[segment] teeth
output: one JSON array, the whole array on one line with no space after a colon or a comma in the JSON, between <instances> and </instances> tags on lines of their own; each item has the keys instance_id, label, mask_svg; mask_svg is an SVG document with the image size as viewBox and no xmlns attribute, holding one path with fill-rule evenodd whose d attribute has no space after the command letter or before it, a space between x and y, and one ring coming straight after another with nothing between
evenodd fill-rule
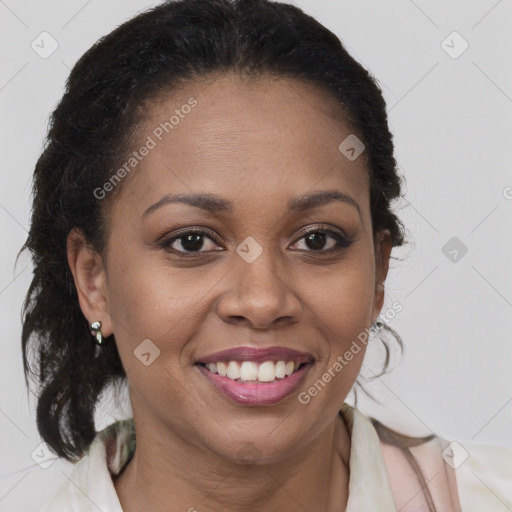
<instances>
[{"instance_id":1,"label":"teeth","mask_svg":"<svg viewBox=\"0 0 512 512\"><path fill-rule=\"evenodd\" d=\"M227 374L227 367L225 363L220 362L216 364L215 363L211 363L211 365L215 367L216 365L217 373L221 376L226 376ZM209 366L208 369L210 369Z\"/></svg>"},{"instance_id":2,"label":"teeth","mask_svg":"<svg viewBox=\"0 0 512 512\"><path fill-rule=\"evenodd\" d=\"M275 366L274 362L270 361L266 361L261 364L258 369L258 373L257 377L260 382L269 382L275 380Z\"/></svg>"},{"instance_id":3,"label":"teeth","mask_svg":"<svg viewBox=\"0 0 512 512\"><path fill-rule=\"evenodd\" d=\"M205 365L211 372L216 373L218 372L217 367L217 365L213 363L209 363Z\"/></svg>"},{"instance_id":4,"label":"teeth","mask_svg":"<svg viewBox=\"0 0 512 512\"><path fill-rule=\"evenodd\" d=\"M234 380L240 378L240 368L237 362L233 361L230 361L227 368L227 377Z\"/></svg>"},{"instance_id":5,"label":"teeth","mask_svg":"<svg viewBox=\"0 0 512 512\"><path fill-rule=\"evenodd\" d=\"M240 376L241 380L247 381L256 380L258 377L258 366L255 362L245 361L240 365ZM232 362L235 364L237 363Z\"/></svg>"},{"instance_id":6,"label":"teeth","mask_svg":"<svg viewBox=\"0 0 512 512\"><path fill-rule=\"evenodd\" d=\"M278 361L276 364L275 370L275 374L276 378L284 378L286 375L286 363L283 361Z\"/></svg>"},{"instance_id":7,"label":"teeth","mask_svg":"<svg viewBox=\"0 0 512 512\"><path fill-rule=\"evenodd\" d=\"M294 373L299 368L300 363L292 361L266 361L260 364L250 361L244 361L240 363L236 361L231 361L227 362L208 363L204 366L210 371L229 378L233 380L267 382L271 382L276 379L281 379Z\"/></svg>"}]
</instances>

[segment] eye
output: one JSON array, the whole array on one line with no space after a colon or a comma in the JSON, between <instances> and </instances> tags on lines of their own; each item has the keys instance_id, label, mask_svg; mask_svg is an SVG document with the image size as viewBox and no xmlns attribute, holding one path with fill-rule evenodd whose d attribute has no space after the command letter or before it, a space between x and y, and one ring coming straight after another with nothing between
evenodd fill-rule
<instances>
[{"instance_id":1,"label":"eye","mask_svg":"<svg viewBox=\"0 0 512 512\"><path fill-rule=\"evenodd\" d=\"M298 241L304 240L305 245L311 250L306 250L306 252L332 252L348 248L353 242L342 234L336 231L329 229L316 228L308 230ZM325 248L328 237L335 241L329 247Z\"/></svg>"},{"instance_id":2,"label":"eye","mask_svg":"<svg viewBox=\"0 0 512 512\"><path fill-rule=\"evenodd\" d=\"M174 252L183 253L207 252L213 250L219 250L206 247L206 251L200 251L205 247L204 238L206 238L212 243L214 243L213 237L209 235L207 231L201 230L188 230L165 240L159 245L163 248L168 249ZM177 249L180 245L184 250Z\"/></svg>"},{"instance_id":3,"label":"eye","mask_svg":"<svg viewBox=\"0 0 512 512\"><path fill-rule=\"evenodd\" d=\"M162 241L159 245L163 248L167 250L185 255L203 252L217 251L216 247L215 237L208 231L203 230L189 229ZM318 227L304 232L301 238L293 245L296 245L304 239L306 246L305 252L311 252L328 253L337 251L348 248L353 242L342 234L331 229L319 228ZM331 241L330 247L324 248L330 237ZM208 243L205 244L205 237L210 243L212 247L208 248Z\"/></svg>"}]
</instances>

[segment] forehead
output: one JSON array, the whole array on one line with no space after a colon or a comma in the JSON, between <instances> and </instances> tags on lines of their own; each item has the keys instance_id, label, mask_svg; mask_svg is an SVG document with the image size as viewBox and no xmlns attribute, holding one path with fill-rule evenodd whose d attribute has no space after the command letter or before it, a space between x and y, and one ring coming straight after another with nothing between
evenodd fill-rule
<instances>
[{"instance_id":1,"label":"forehead","mask_svg":"<svg viewBox=\"0 0 512 512\"><path fill-rule=\"evenodd\" d=\"M241 80L233 75L221 75L213 78L189 82L168 93L164 92L144 108L144 119L137 131L136 143L132 145L132 151L148 147L130 174L124 195L128 195L132 204L143 211L149 202L158 200L164 193L211 193L228 198L232 202L261 206L276 201L286 205L289 198L317 189L337 188L341 192L361 197L367 195L368 177L365 154L351 162L339 149L340 143L352 133L335 98L316 86L293 79L278 77L261 77L256 80Z\"/></svg>"}]
</instances>

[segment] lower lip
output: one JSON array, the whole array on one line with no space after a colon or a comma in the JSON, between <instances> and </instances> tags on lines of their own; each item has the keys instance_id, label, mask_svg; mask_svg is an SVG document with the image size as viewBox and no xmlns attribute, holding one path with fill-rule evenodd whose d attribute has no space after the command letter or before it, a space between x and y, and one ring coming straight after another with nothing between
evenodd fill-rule
<instances>
[{"instance_id":1,"label":"lower lip","mask_svg":"<svg viewBox=\"0 0 512 512\"><path fill-rule=\"evenodd\" d=\"M208 369L201 365L197 365L199 370L209 381L215 388L228 398L239 403L250 406L260 406L276 404L291 395L298 387L305 375L313 364L309 363L303 365L291 375L281 379L277 379L271 382L245 381L236 381L209 371Z\"/></svg>"}]
</instances>

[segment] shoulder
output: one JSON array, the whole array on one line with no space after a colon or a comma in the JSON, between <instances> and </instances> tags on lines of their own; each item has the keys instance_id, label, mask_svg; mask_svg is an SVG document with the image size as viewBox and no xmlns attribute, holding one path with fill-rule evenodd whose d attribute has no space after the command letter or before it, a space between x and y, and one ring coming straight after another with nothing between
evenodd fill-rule
<instances>
[{"instance_id":1,"label":"shoulder","mask_svg":"<svg viewBox=\"0 0 512 512\"><path fill-rule=\"evenodd\" d=\"M78 510L86 512L94 509L88 502L89 486L89 476L91 473L92 460L89 454L87 454L75 464L69 476L65 476L61 485L49 501L42 507L42 512L63 512L69 510Z\"/></svg>"},{"instance_id":2,"label":"shoulder","mask_svg":"<svg viewBox=\"0 0 512 512\"><path fill-rule=\"evenodd\" d=\"M120 471L133 452L135 444L133 420L129 419L116 422L98 433L91 444L86 454L74 466L70 475L66 475L61 486L50 500L43 507L42 512L62 512L72 510L80 510L80 512L96 512L100 510L111 512L123 512L112 481L112 476Z\"/></svg>"},{"instance_id":3,"label":"shoulder","mask_svg":"<svg viewBox=\"0 0 512 512\"><path fill-rule=\"evenodd\" d=\"M451 443L454 454L453 463L457 481L460 499L463 511L474 512L485 510L491 510L495 512L510 512L512 508L512 446L479 445L471 443L460 442L462 443Z\"/></svg>"},{"instance_id":4,"label":"shoulder","mask_svg":"<svg viewBox=\"0 0 512 512\"><path fill-rule=\"evenodd\" d=\"M477 512L487 511L504 512L512 510L512 447L485 446L472 443L449 441L437 435L422 437L413 437L391 429L373 419L371 419L379 437L390 484L397 508L403 512L422 510Z\"/></svg>"}]
</instances>

